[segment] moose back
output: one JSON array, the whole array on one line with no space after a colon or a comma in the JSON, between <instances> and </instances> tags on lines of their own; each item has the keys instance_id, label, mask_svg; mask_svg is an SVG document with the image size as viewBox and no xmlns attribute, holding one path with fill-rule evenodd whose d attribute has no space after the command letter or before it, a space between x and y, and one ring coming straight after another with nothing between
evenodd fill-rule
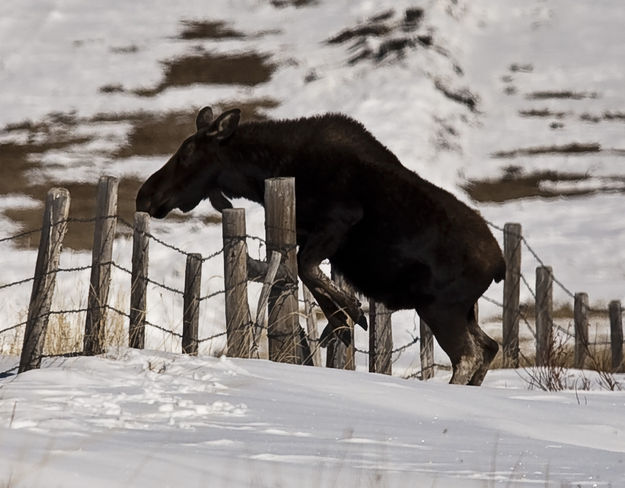
<instances>
[{"instance_id":1,"label":"moose back","mask_svg":"<svg viewBox=\"0 0 625 488\"><path fill-rule=\"evenodd\" d=\"M265 179L279 177L294 177L296 189L296 216L299 276L311 291L329 322L322 339L336 333L344 342L350 341L345 326L348 317L366 328L366 321L357 298L337 287L318 267L325 258L361 293L383 303L390 309L415 309L428 324L453 365L452 383L480 385L498 348L497 343L480 330L473 312L475 303L492 282L504 279L505 267L501 249L484 221L477 213L446 191L428 182L402 165L397 158L359 123L344 115L334 114L291 120L240 123L240 110L228 110L215 119L211 108L205 106L196 117L196 133L187 138L167 163L144 183L137 195L136 208L162 219L174 208L187 212L207 198L218 212L231 207L230 199L242 197L263 204Z\"/></svg>"}]
</instances>

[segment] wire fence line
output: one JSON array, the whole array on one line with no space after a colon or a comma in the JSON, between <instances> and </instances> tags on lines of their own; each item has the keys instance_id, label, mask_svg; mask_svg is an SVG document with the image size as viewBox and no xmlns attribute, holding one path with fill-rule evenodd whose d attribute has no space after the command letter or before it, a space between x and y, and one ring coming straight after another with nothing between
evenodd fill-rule
<instances>
[{"instance_id":1,"label":"wire fence line","mask_svg":"<svg viewBox=\"0 0 625 488\"><path fill-rule=\"evenodd\" d=\"M55 226L72 223L93 223L103 219L116 219L123 227L136 231L135 226L118 215L110 215L102 217L80 218L72 217L58 221L49 225ZM198 254L189 252L160 238L149 232L139 231L151 240L169 249L187 257ZM141 277L149 284L180 296L184 296L185 291L147 277ZM41 232L45 229L41 227L0 238L0 243L21 239ZM29 319L35 320L47 315L71 314L88 312L91 308L79 308L75 309L49 311L45 314ZM148 326L182 340L182 334L144 319L144 323ZM67 273L84 271L92 269L92 265L86 265L67 268L59 268L49 273ZM520 240L530 253L542 266L546 265L524 236L519 235ZM391 354L397 354L411 347L420 341L420 337L414 337L411 341L392 350ZM128 275L132 275L132 271L114 261L108 261L98 264L102 266L109 265ZM28 277L13 282L0 285L1 290L33 281L35 277ZM108 304L100 307L130 319L130 314ZM218 290L198 298L200 302L225 294L227 290ZM27 324L28 320L0 329L0 334L15 330ZM520 278L532 297L536 300L536 293L522 272ZM224 253L224 247L206 256L201 257L202 264ZM198 344L213 340L226 335L224 331L199 339ZM571 298L576 297L563 283L554 276L553 281ZM532 334L536 339L536 332L523 312L519 310L519 315ZM240 239L247 239L259 242L261 246L267 246L267 241L257 236L245 235ZM503 309L504 304L488 296L482 296L483 299ZM556 329L570 337L575 337L570 332L558 325ZM488 225L501 232L505 232L504 228L487 221ZM356 352L369 355L369 351L355 348ZM256 328L261 326L252 321L249 325ZM316 342L313 338L309 337L309 342ZM292 249L297 247L294 243ZM590 312L594 310L589 307Z\"/></svg>"}]
</instances>

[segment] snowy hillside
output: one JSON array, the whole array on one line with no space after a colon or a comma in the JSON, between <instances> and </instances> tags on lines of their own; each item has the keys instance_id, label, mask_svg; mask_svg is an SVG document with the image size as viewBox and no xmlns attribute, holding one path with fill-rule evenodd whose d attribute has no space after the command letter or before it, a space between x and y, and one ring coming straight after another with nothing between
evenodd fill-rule
<instances>
[{"instance_id":1,"label":"snowy hillside","mask_svg":"<svg viewBox=\"0 0 625 488\"><path fill-rule=\"evenodd\" d=\"M39 226L45 192L52 186L66 186L72 194L71 217L92 218L97 179L106 174L120 177L119 214L130 221L137 188L193 130L194 113L203 106L243 108L243 119L290 118L332 111L346 113L360 121L410 168L466 201L494 225L493 233L506 222L520 222L530 245L567 288L554 287L555 303L570 301L567 291L586 291L594 308L625 296L625 222L620 215L625 187L625 94L625 37L623 0L525 0L221 0L153 1L2 0L0 14L0 238ZM569 391L554 393L528 391L531 371L490 371L482 388L448 387L445 374L425 383L362 373L208 357L224 349L223 338L201 344L199 359L179 356L180 338L151 328L145 352L112 349L105 357L48 359L41 370L15 376L20 328L0 337L0 394L0 486L217 486L221 487L336 486L617 488L625 485L625 393L601 388L600 379L588 372L570 372ZM182 249L209 255L222 248L220 218L206 201L189 214L151 222L153 234ZM33 276L37 238L0 241L0 286ZM149 288L147 320L179 333L182 321L182 297L155 286ZM178 290L183 287L185 256L155 243L150 250L150 278ZM53 310L75 310L85 307L89 275L86 270L59 274ZM72 223L61 260L62 268L89 266L92 227ZM25 320L30 283L0 289L0 330ZM201 302L200 338L224 331L223 297ZM409 343L419 332L416 312L404 310L393 315L395 346ZM223 263L219 255L203 265L202 297L223 290ZM81 343L82 313L69 312L53 324L62 341ZM407 375L420 370L417 344L393 359L395 375ZM113 271L112 306L128 310L129 281L123 271ZM484 299L479 312L489 334L501 336L500 308ZM122 224L114 252L114 262L129 269L133 244ZM264 237L263 209L241 200L250 234ZM522 270L532 288L537 260L525 249ZM264 259L264 247L250 239L250 255ZM503 287L492 285L486 295L500 301ZM250 284L250 304L254 313L259 288ZM356 345L366 349L367 335L357 330ZM366 355L358 354L357 369L366 369ZM530 302L533 292L524 286L521 299ZM116 321L125 342L124 320ZM447 361L437 349L436 362Z\"/></svg>"}]
</instances>

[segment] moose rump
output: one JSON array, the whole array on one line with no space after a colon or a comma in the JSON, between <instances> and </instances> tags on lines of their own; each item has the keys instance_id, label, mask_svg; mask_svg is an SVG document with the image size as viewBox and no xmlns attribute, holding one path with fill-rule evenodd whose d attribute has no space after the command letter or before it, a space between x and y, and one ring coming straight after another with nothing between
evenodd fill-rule
<instances>
[{"instance_id":1,"label":"moose rump","mask_svg":"<svg viewBox=\"0 0 625 488\"><path fill-rule=\"evenodd\" d=\"M137 196L137 209L162 219L173 207L188 211L207 197L218 211L231 206L229 198L242 197L263 204L264 179L276 177L295 177L297 206L296 215L299 275L303 282L311 291L329 322L322 340L336 333L345 343L351 339L344 329L348 317L365 328L367 324L357 298L337 287L318 267L325 258L359 291L393 309L415 309L431 328L438 342L451 359L453 370L452 383L480 385L497 350L497 344L480 329L473 312L475 303L490 284L503 278L505 266L501 250L484 221L478 214L446 191L431 184L400 164L396 157L356 121L339 114L293 120L239 123L240 111L231 109L215 119L208 106L199 112L196 123L197 132L186 140L168 162L145 182Z\"/></svg>"}]
</instances>

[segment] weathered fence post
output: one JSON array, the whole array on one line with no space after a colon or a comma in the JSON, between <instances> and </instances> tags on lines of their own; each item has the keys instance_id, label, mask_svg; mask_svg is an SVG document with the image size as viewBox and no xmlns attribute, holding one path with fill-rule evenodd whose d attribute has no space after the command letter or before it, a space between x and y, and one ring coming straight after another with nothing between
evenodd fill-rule
<instances>
[{"instance_id":1,"label":"weathered fence post","mask_svg":"<svg viewBox=\"0 0 625 488\"><path fill-rule=\"evenodd\" d=\"M552 291L553 275L551 266L541 266L536 269L536 303L535 308L536 330L536 366L547 366L553 359L553 323L552 312L553 306Z\"/></svg>"},{"instance_id":2,"label":"weathered fence post","mask_svg":"<svg viewBox=\"0 0 625 488\"><path fill-rule=\"evenodd\" d=\"M231 357L238 357L249 358L252 336L250 312L248 302L247 279L247 255L245 209L225 209L222 214L224 250L225 304L227 339L227 355Z\"/></svg>"},{"instance_id":3,"label":"weathered fence post","mask_svg":"<svg viewBox=\"0 0 625 488\"><path fill-rule=\"evenodd\" d=\"M574 296L574 322L575 338L574 361L574 367L583 370L588 351L588 313L589 305L588 295L585 293L576 293Z\"/></svg>"},{"instance_id":4,"label":"weathered fence post","mask_svg":"<svg viewBox=\"0 0 625 488\"><path fill-rule=\"evenodd\" d=\"M133 249L132 254L132 269L130 302L129 335L129 347L141 349L145 348L145 329L149 252L149 214L142 212L137 212L134 216Z\"/></svg>"},{"instance_id":5,"label":"weathered fence post","mask_svg":"<svg viewBox=\"0 0 625 488\"><path fill-rule=\"evenodd\" d=\"M70 196L66 189L58 188L52 188L47 194L40 240L25 332L18 373L20 373L40 367L41 360L49 317L49 313L56 280L56 272L58 268L63 239L67 229L67 219L69 210Z\"/></svg>"},{"instance_id":6,"label":"weathered fence post","mask_svg":"<svg viewBox=\"0 0 625 488\"><path fill-rule=\"evenodd\" d=\"M434 337L431 330L424 320L420 318L420 350L421 372L421 380L427 380L434 377Z\"/></svg>"},{"instance_id":7,"label":"weathered fence post","mask_svg":"<svg viewBox=\"0 0 625 488\"><path fill-rule=\"evenodd\" d=\"M117 201L118 179L108 176L104 176L99 179L96 204L96 216L92 257L92 262L89 293L88 298L88 308L86 317L84 341L84 354L89 355L104 353L105 323L110 281L113 243L115 235L117 216Z\"/></svg>"},{"instance_id":8,"label":"weathered fence post","mask_svg":"<svg viewBox=\"0 0 625 488\"><path fill-rule=\"evenodd\" d=\"M348 327L351 339L349 346L346 346L335 334L331 339L330 343L326 351L326 366L331 368L351 370L355 370L355 356L354 333L354 324L352 320L348 318L346 326ZM354 293L353 287L347 284L341 275L332 270L331 274L333 280L339 288L349 293Z\"/></svg>"},{"instance_id":9,"label":"weathered fence post","mask_svg":"<svg viewBox=\"0 0 625 488\"><path fill-rule=\"evenodd\" d=\"M391 312L382 304L370 299L369 302L369 371L388 375L392 375L392 335Z\"/></svg>"},{"instance_id":10,"label":"weathered fence post","mask_svg":"<svg viewBox=\"0 0 625 488\"><path fill-rule=\"evenodd\" d=\"M618 300L614 300L609 303L609 312L611 335L611 344L612 370L615 372L623 372L625 365L623 362L623 335L621 302Z\"/></svg>"},{"instance_id":11,"label":"weathered fence post","mask_svg":"<svg viewBox=\"0 0 625 488\"><path fill-rule=\"evenodd\" d=\"M269 296L268 334L269 356L270 360L298 364L302 364L309 355L309 346L299 327L298 304L298 287L296 250L297 242L296 238L295 205L295 178L273 178L265 181L265 192L264 197L267 252L277 251L281 253L286 274L285 278L275 283Z\"/></svg>"},{"instance_id":12,"label":"weathered fence post","mask_svg":"<svg viewBox=\"0 0 625 488\"><path fill-rule=\"evenodd\" d=\"M187 255L185 271L185 280L183 300L183 323L182 346L182 354L197 355L198 351L199 308L200 302L202 259L201 254L194 253Z\"/></svg>"},{"instance_id":13,"label":"weathered fence post","mask_svg":"<svg viewBox=\"0 0 625 488\"><path fill-rule=\"evenodd\" d=\"M312 294L307 287L303 286L303 294L307 328L307 333L311 343L310 345L311 349L313 366L322 366L321 351L319 343L319 338L315 307L315 301Z\"/></svg>"},{"instance_id":14,"label":"weathered fence post","mask_svg":"<svg viewBox=\"0 0 625 488\"><path fill-rule=\"evenodd\" d=\"M517 223L507 223L504 227L504 256L506 264L506 270L503 291L503 316L502 320L503 332L503 368L519 368L519 334L520 300L521 257L522 227Z\"/></svg>"}]
</instances>

